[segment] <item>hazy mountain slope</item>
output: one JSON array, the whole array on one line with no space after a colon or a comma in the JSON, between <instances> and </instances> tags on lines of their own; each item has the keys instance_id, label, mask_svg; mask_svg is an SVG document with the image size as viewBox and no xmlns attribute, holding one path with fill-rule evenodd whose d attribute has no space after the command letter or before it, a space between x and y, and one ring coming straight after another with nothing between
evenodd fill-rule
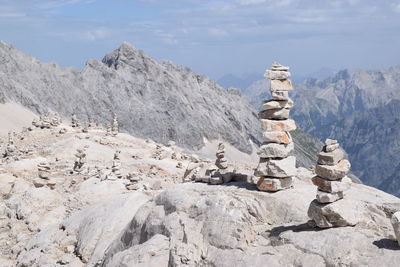
<instances>
[{"instance_id":1,"label":"hazy mountain slope","mask_svg":"<svg viewBox=\"0 0 400 267\"><path fill-rule=\"evenodd\" d=\"M399 190L395 188L393 180L398 181L400 177L396 168L400 159L398 140L398 120L400 112L397 107L400 96L400 66L381 71L345 70L338 72L335 76L323 80L309 79L304 82L296 85L292 95L295 102L292 115L300 127L310 134L323 140L328 137L338 139L349 154L353 166L352 171L367 184L376 186L391 193L398 194ZM260 80L243 91L257 107L259 107L269 85L267 80Z\"/></svg>"},{"instance_id":2,"label":"hazy mountain slope","mask_svg":"<svg viewBox=\"0 0 400 267\"><path fill-rule=\"evenodd\" d=\"M166 62L159 63L128 44L124 44L119 48L104 57L103 62L89 60L81 73L69 68L63 68L51 63L43 63L3 43L0 46L0 78L2 101L14 101L38 112L44 112L49 108L57 111L66 116L76 113L80 117L91 117L103 123L110 119L113 111L118 115L123 129L140 137L149 138L165 143L172 139L184 147L197 148L203 144L203 139L224 139L243 151L251 152L250 140L256 141L262 130L255 111L243 96L236 94L231 94L206 77L195 73L189 69Z\"/></svg>"},{"instance_id":3,"label":"hazy mountain slope","mask_svg":"<svg viewBox=\"0 0 400 267\"><path fill-rule=\"evenodd\" d=\"M147 138L163 143L173 140L179 145L189 149L197 149L203 146L204 139L223 139L244 152L252 152L251 140L256 144L261 142L262 128L255 109L246 98L234 90L225 90L207 77L195 73L188 68L167 61L157 62L139 50L126 43L114 51L106 55L102 61L89 60L81 72L68 68L64 68L52 63L44 63L0 41L0 101L19 103L38 113L42 113L51 109L68 118L74 113L84 120L90 117L104 124L110 122L113 111L118 115L122 129L138 137ZM315 164L315 156L309 151L319 151L320 144L300 131L297 138L305 139L297 143L306 143L307 148L297 147L298 163L307 167Z\"/></svg>"}]
</instances>

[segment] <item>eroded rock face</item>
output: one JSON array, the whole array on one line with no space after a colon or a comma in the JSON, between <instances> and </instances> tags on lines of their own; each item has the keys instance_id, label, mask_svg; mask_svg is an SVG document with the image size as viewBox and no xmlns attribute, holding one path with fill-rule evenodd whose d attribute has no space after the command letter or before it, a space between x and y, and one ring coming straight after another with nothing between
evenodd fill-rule
<instances>
[{"instance_id":1,"label":"eroded rock face","mask_svg":"<svg viewBox=\"0 0 400 267\"><path fill-rule=\"evenodd\" d=\"M394 231L395 235L399 245L400 247L400 212L395 212L397 213L394 213L391 219L391 221Z\"/></svg>"},{"instance_id":2,"label":"eroded rock face","mask_svg":"<svg viewBox=\"0 0 400 267\"><path fill-rule=\"evenodd\" d=\"M333 216L321 218L320 226L329 225L339 226L359 224L354 228L333 228L322 231L315 230L307 225L307 202L311 200L313 189L308 183L296 181L296 185L289 194L285 191L269 194L255 191L255 186L237 183L237 187L211 186L200 184L185 184L167 190L143 206L136 214L119 238L114 241L106 253L102 266L123 266L140 262L145 266L180 266L184 264L191 266L235 266L238 262L251 266L265 266L266 261L274 266L299 264L304 265L327 266L348 265L366 262L365 255L374 262L390 266L400 259L400 255L393 250L381 249L373 243L391 235L390 224L383 211L386 201L400 200L374 190L369 192L361 185L351 189L352 202L351 207L345 202L337 202L341 207L330 206L329 210L325 210L326 205L316 203L315 209L320 209ZM336 209L341 209L340 216L335 213ZM373 203L369 202L374 194ZM351 208L356 207L356 214ZM165 251L168 246L169 254Z\"/></svg>"}]
</instances>

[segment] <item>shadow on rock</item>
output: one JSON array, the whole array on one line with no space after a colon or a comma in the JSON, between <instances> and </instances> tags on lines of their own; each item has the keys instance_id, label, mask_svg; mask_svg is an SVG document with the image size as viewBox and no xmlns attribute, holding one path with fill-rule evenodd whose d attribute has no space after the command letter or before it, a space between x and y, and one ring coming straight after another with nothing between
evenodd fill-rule
<instances>
[{"instance_id":1,"label":"shadow on rock","mask_svg":"<svg viewBox=\"0 0 400 267\"><path fill-rule=\"evenodd\" d=\"M386 238L382 238L384 239L377 240L372 243L379 248L387 249L390 250L400 250L400 247L397 241L390 239Z\"/></svg>"},{"instance_id":2,"label":"shadow on rock","mask_svg":"<svg viewBox=\"0 0 400 267\"><path fill-rule=\"evenodd\" d=\"M269 236L272 237L276 237L280 235L282 233L287 231L300 232L310 232L319 231L323 230L323 229L311 227L308 223L302 223L304 224L285 226L279 226L274 228L269 231Z\"/></svg>"},{"instance_id":3,"label":"shadow on rock","mask_svg":"<svg viewBox=\"0 0 400 267\"><path fill-rule=\"evenodd\" d=\"M238 188L242 188L248 190L254 191L258 191L257 186L255 184L247 182L248 181L235 181L227 183L220 185L229 186L234 186Z\"/></svg>"}]
</instances>

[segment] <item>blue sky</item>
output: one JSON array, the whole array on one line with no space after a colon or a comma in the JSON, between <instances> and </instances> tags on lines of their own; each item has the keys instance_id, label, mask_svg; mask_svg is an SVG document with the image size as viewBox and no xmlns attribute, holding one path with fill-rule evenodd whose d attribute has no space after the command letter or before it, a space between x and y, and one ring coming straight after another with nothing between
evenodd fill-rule
<instances>
[{"instance_id":1,"label":"blue sky","mask_svg":"<svg viewBox=\"0 0 400 267\"><path fill-rule=\"evenodd\" d=\"M239 74L253 72L262 72L275 60L291 67L292 72L301 75L313 72L323 67L336 69L349 68L379 69L400 65L400 0L333 0L329 1L303 0L177 0L173 1L161 0L115 0L111 1L99 0L18 0L8 1L0 0L0 39L44 61L52 61L64 66L72 66L81 69L88 58L101 59L104 55L118 47L124 40L157 59L169 59L216 79L227 73Z\"/></svg>"}]
</instances>

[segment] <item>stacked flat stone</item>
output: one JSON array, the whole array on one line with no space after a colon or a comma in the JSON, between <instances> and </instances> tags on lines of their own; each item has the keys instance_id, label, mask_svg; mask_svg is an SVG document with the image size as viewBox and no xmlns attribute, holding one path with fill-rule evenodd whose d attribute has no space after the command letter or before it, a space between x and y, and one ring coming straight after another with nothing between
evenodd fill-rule
<instances>
[{"instance_id":1,"label":"stacked flat stone","mask_svg":"<svg viewBox=\"0 0 400 267\"><path fill-rule=\"evenodd\" d=\"M344 192L350 188L352 183L351 179L346 176L350 170L351 164L345 157L345 152L339 147L339 143L335 140L327 139L323 148L322 152L319 153L318 162L315 169L316 176L312 178L312 183L318 187L316 198L310 205L308 212L308 215L315 225L321 228L326 228L336 226L343 226L352 225L349 221L345 223L346 220L337 220L341 217L340 210L338 210L332 213L336 207L344 203L337 203L343 200Z\"/></svg>"},{"instance_id":2,"label":"stacked flat stone","mask_svg":"<svg viewBox=\"0 0 400 267\"><path fill-rule=\"evenodd\" d=\"M293 119L289 119L290 110L293 106L293 102L289 97L288 93L293 89L290 77L289 67L283 66L273 61L271 69L266 71L264 77L270 80L270 91L272 99L263 102L263 111L259 112L259 117L265 130L263 137L264 141L258 153L260 160L259 164L255 171L255 176L260 177L257 183L258 190L274 192L292 187L292 177L296 175L296 158L291 156L294 146L292 138L289 132L296 129L296 125Z\"/></svg>"}]
</instances>

